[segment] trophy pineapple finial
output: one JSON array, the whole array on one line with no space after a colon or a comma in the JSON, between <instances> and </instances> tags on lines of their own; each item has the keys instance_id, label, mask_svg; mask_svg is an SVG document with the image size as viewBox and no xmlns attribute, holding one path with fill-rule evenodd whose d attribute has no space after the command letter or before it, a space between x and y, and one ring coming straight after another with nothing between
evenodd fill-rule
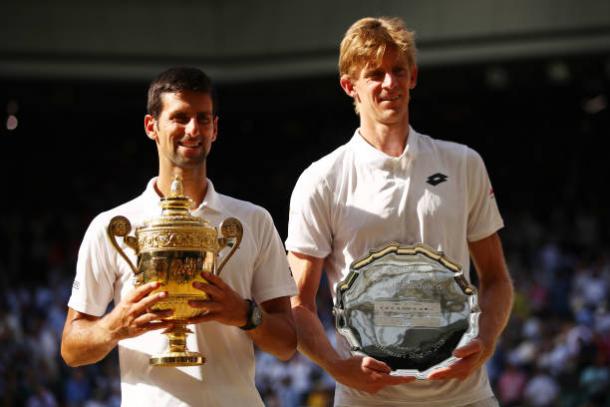
<instances>
[{"instance_id":1,"label":"trophy pineapple finial","mask_svg":"<svg viewBox=\"0 0 610 407\"><path fill-rule=\"evenodd\" d=\"M189 197L184 195L184 188L181 175L175 174L171 183L169 196L161 199L161 205L164 215L173 216L189 216L189 209L192 205L192 201Z\"/></svg>"},{"instance_id":2,"label":"trophy pineapple finial","mask_svg":"<svg viewBox=\"0 0 610 407\"><path fill-rule=\"evenodd\" d=\"M176 174L173 178L171 185L170 193L170 197L175 197L184 196L184 192L183 187L182 178L181 176Z\"/></svg>"}]
</instances>

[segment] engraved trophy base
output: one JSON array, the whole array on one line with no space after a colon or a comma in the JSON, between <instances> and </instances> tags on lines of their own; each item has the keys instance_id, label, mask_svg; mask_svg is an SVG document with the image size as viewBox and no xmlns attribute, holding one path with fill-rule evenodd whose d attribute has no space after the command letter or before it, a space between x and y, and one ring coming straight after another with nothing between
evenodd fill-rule
<instances>
[{"instance_id":1,"label":"engraved trophy base","mask_svg":"<svg viewBox=\"0 0 610 407\"><path fill-rule=\"evenodd\" d=\"M186 347L186 335L193 332L186 327L185 322L175 322L175 325L165 330L163 334L167 335L169 339L169 350L161 354L153 355L149 360L149 364L153 366L177 367L184 366L195 366L204 364L206 359L201 353L189 351Z\"/></svg>"},{"instance_id":2,"label":"engraved trophy base","mask_svg":"<svg viewBox=\"0 0 610 407\"><path fill-rule=\"evenodd\" d=\"M205 357L201 354L197 352L187 352L171 352L167 354L160 354L152 356L149 361L150 365L157 366L175 367L184 366L196 366L201 365L205 363Z\"/></svg>"}]
</instances>

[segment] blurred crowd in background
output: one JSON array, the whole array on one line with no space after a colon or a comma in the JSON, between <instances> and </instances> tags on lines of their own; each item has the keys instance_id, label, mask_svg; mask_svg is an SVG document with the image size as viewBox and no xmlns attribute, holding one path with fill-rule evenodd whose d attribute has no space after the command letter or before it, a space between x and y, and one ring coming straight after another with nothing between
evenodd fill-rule
<instances>
[{"instance_id":1,"label":"blurred crowd in background","mask_svg":"<svg viewBox=\"0 0 610 407\"><path fill-rule=\"evenodd\" d=\"M610 132L610 113L608 107L610 63L588 58L565 63L570 76L544 77L545 61L502 67L422 70L413 98L412 121L417 130L441 138L466 143L478 150L485 159L506 226L500 233L516 291L512 317L487 368L501 406L548 406L585 407L610 406L610 218L603 192L610 176L607 153L600 145ZM7 176L0 214L0 406L120 406L120 382L116 351L95 365L68 369L58 352L80 241L88 222L98 213L139 194L156 171L156 157L141 128L146 86L13 84L1 87L0 95L23 92L37 97L20 99L20 127L10 133L0 128L0 169ZM290 192L299 173L312 161L350 138L357 120L349 100L340 92L335 78L221 87L220 133L209 162L210 174L218 191L256 202L269 210L284 238ZM332 406L334 381L299 353L286 363L258 351L256 382L267 407ZM323 279L318 306L329 337L334 338L330 291ZM103 126L91 126L91 117L103 117ZM107 123L127 123L117 130L108 131ZM278 144L285 153L276 154L269 144ZM22 171L25 164L33 166L34 174Z\"/></svg>"},{"instance_id":2,"label":"blurred crowd in background","mask_svg":"<svg viewBox=\"0 0 610 407\"><path fill-rule=\"evenodd\" d=\"M503 406L610 406L610 312L608 308L608 296L610 289L610 253L607 242L596 241L598 223L592 215L581 214L575 218L562 220L563 236L526 215L506 214L505 219L510 226L503 233L507 258L516 289L514 308L510 322L487 368L497 396ZM79 236L65 233L69 220L61 218L57 225L51 217L19 220L6 216L0 219L2 227L2 244L13 243L10 260L19 262L19 270L39 270L47 278L31 281L20 275L7 286L8 266L3 260L1 274L5 279L0 295L0 406L120 406L120 381L115 352L98 364L79 368L68 368L59 357L59 345L70 291ZM267 406L287 407L332 405L334 382L328 375L298 353L289 362L281 362L268 354L257 352L257 386ZM334 326L330 314L331 301L328 286L322 283L319 298L319 310L330 338L334 338ZM7 234L18 229L24 234Z\"/></svg>"}]
</instances>

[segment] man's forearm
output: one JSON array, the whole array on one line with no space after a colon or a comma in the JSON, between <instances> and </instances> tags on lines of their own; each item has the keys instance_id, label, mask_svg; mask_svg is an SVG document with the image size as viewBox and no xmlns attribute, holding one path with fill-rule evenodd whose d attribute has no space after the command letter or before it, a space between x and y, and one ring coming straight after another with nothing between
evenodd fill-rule
<instances>
[{"instance_id":1,"label":"man's forearm","mask_svg":"<svg viewBox=\"0 0 610 407\"><path fill-rule=\"evenodd\" d=\"M294 325L292 322L292 318L284 314L265 313L262 324L254 330L247 331L255 344L262 350L273 355L282 360L288 360L295 353L296 347L296 334Z\"/></svg>"},{"instance_id":2,"label":"man's forearm","mask_svg":"<svg viewBox=\"0 0 610 407\"><path fill-rule=\"evenodd\" d=\"M171 321L158 321L164 317L171 315L171 311L154 312L150 310L153 305L167 297L167 292L151 293L160 286L160 282L156 281L138 286L130 292L115 306L111 312L102 317L81 313L69 307L62 337L61 353L67 364L71 366L78 366L97 362L105 357L117 344L119 340L141 335L147 331L165 328L171 325Z\"/></svg>"},{"instance_id":3,"label":"man's forearm","mask_svg":"<svg viewBox=\"0 0 610 407\"><path fill-rule=\"evenodd\" d=\"M113 339L109 332L103 325L103 321L100 319L89 320L85 319L73 319L68 321L69 326L67 326L62 337L61 349L61 353L64 360L68 365L73 367L91 364L98 362L108 355L116 345L117 341Z\"/></svg>"},{"instance_id":4,"label":"man's forearm","mask_svg":"<svg viewBox=\"0 0 610 407\"><path fill-rule=\"evenodd\" d=\"M479 277L479 303L481 310L480 329L479 336L487 346L486 350L490 355L498 338L508 322L513 302L513 285L506 264L499 235L496 233L486 238L469 244L471 252Z\"/></svg>"},{"instance_id":5,"label":"man's forearm","mask_svg":"<svg viewBox=\"0 0 610 407\"><path fill-rule=\"evenodd\" d=\"M488 343L495 346L497 340L506 326L511 312L513 300L513 287L510 279L502 279L490 283L481 285L479 303L481 310L479 337ZM494 350L490 348L490 353Z\"/></svg>"},{"instance_id":6,"label":"man's forearm","mask_svg":"<svg viewBox=\"0 0 610 407\"><path fill-rule=\"evenodd\" d=\"M332 375L332 372L341 358L328 340L325 330L317 314L316 305L316 297L321 277L324 260L322 259L300 253L289 252L288 260L300 293L291 299L293 316L295 320L298 342L298 350Z\"/></svg>"},{"instance_id":7,"label":"man's forearm","mask_svg":"<svg viewBox=\"0 0 610 407\"><path fill-rule=\"evenodd\" d=\"M332 375L336 364L341 358L330 342L326 335L324 327L315 312L303 305L296 305L292 307L297 329L298 346L298 350Z\"/></svg>"}]
</instances>

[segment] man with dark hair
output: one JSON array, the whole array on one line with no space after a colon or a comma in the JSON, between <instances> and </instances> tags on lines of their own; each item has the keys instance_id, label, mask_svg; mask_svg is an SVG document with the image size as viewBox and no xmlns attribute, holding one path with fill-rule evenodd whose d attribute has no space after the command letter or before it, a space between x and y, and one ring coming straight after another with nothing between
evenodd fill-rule
<instances>
[{"instance_id":1,"label":"man with dark hair","mask_svg":"<svg viewBox=\"0 0 610 407\"><path fill-rule=\"evenodd\" d=\"M414 36L399 18L362 18L349 28L341 43L339 65L341 87L353 100L361 124L349 142L314 163L303 172L296 185L291 199L287 246L290 264L300 293L292 300L300 350L336 378L335 406L497 406L483 364L492 355L497 339L507 322L512 302L512 287L497 232L503 225L485 167L478 153L464 145L437 140L417 132L409 125L409 109L410 93L417 83ZM327 339L317 313L315 299L323 269L332 288L347 276L351 262L392 241L407 245L424 244L444 253L451 259L461 264L468 279L470 255L474 261L479 279L480 327L478 337L453 352L458 360L450 366L431 372L425 381L412 382L413 378L392 375L388 364L370 357L351 355L348 342L339 337L336 350Z\"/></svg>"},{"instance_id":2,"label":"man with dark hair","mask_svg":"<svg viewBox=\"0 0 610 407\"><path fill-rule=\"evenodd\" d=\"M148 112L144 120L145 133L156 143L159 160L159 174L149 182L145 191L135 199L97 216L87 230L80 249L77 270L62 339L61 353L68 366L78 366L96 363L118 346L121 373L122 405L254 406L263 404L254 384L254 344L282 359L289 359L295 351L296 337L289 299L296 291L281 241L268 212L261 207L217 193L206 175L206 159L217 136L218 124L211 80L200 69L179 67L164 71L151 83L148 96ZM169 195L173 175L182 176L184 193L193 200L193 215L202 217L215 226L228 217L238 218L243 225L244 233L239 249L223 269L222 279L207 272L205 278L209 283L195 286L209 295L209 300L189 303L203 311L203 316L195 318L189 328L195 333L188 336L188 349L204 352L208 361L202 366L180 367L149 367L150 355L162 351L166 345L166 337L156 330L170 325L158 319L168 314L149 311L151 306L167 296L166 292L152 292L160 286L156 281L133 288L134 274L110 243L106 233L108 222L116 215L124 215L137 227L160 214L159 200ZM107 306L113 300L115 307L106 314Z\"/></svg>"},{"instance_id":3,"label":"man with dark hair","mask_svg":"<svg viewBox=\"0 0 610 407\"><path fill-rule=\"evenodd\" d=\"M212 109L215 114L217 111L217 102L211 79L204 73L197 68L185 67L178 67L169 69L160 74L149 86L148 92L147 109L147 113L157 119L162 109L162 95L165 93L173 93L185 90L189 90L209 94L212 99Z\"/></svg>"}]
</instances>

